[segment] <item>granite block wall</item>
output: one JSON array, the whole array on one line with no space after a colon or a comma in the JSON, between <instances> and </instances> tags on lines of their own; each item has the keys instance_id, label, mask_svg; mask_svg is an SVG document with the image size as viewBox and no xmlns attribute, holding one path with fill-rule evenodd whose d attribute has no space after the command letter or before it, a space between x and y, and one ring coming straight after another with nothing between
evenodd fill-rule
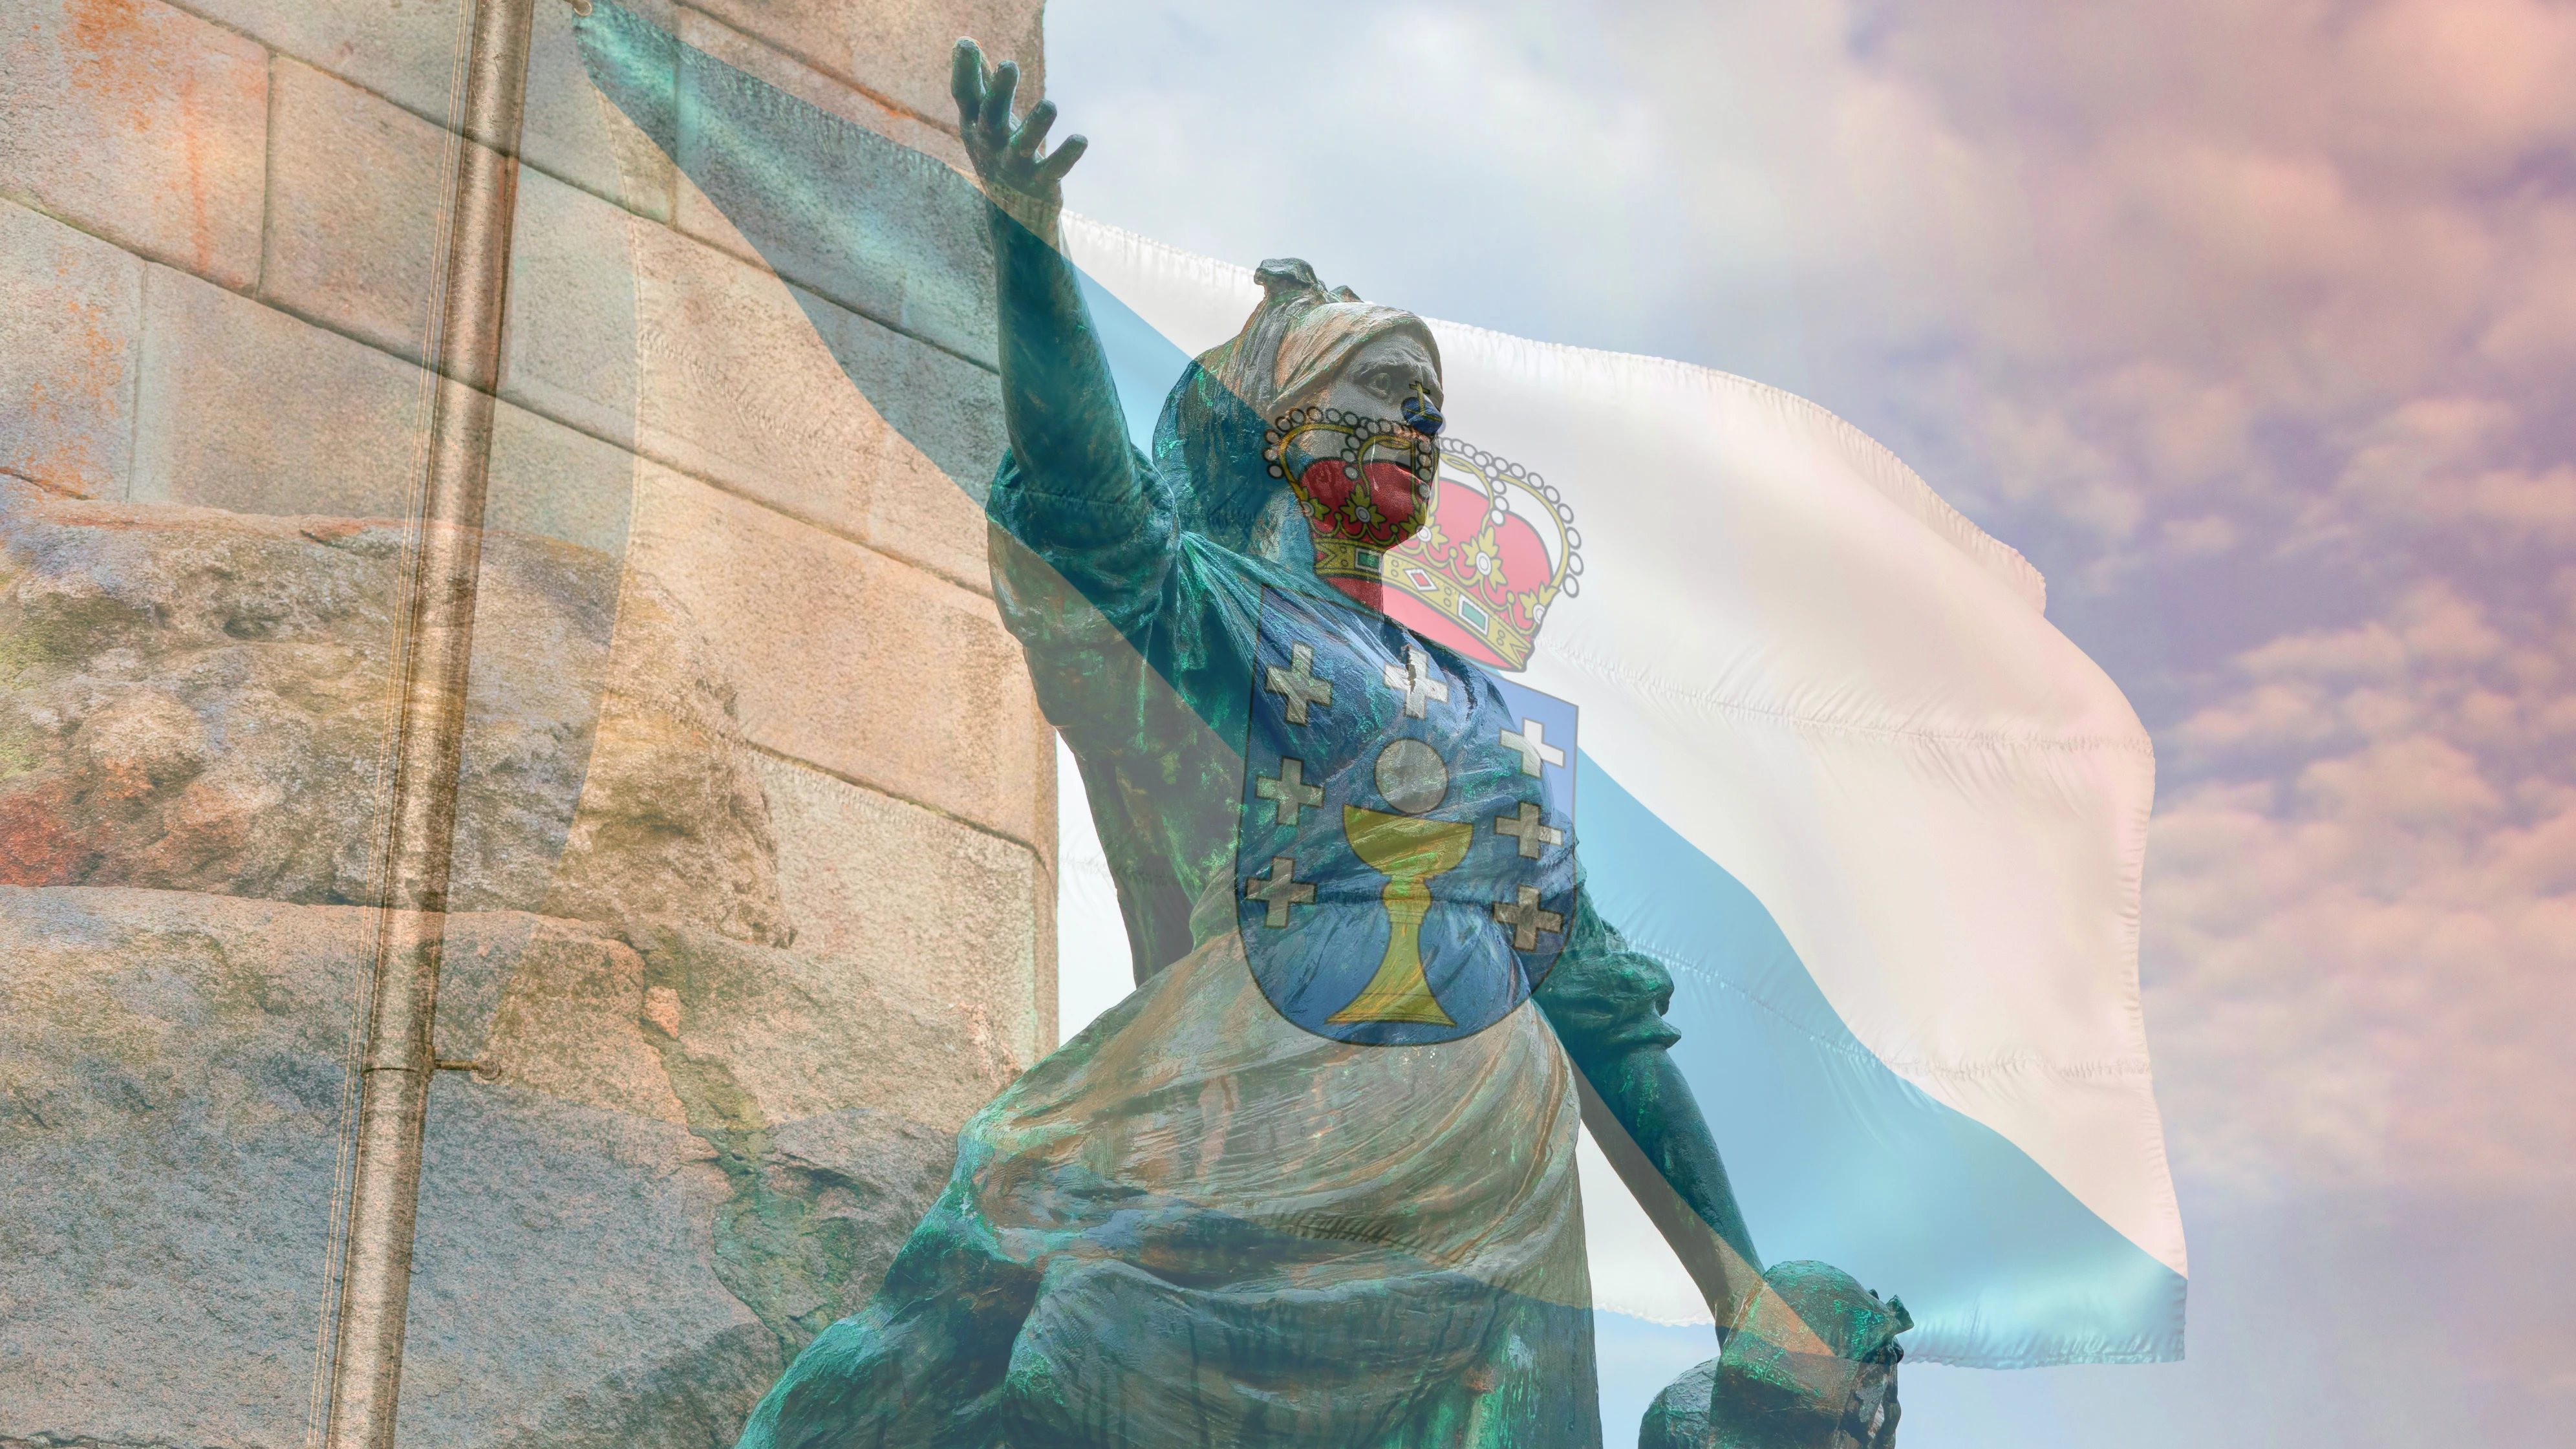
<instances>
[{"instance_id":1,"label":"granite block wall","mask_svg":"<svg viewBox=\"0 0 2576 1449\"><path fill-rule=\"evenodd\" d=\"M1054 1041L1054 753L987 585L980 511L964 491L1000 458L989 332L830 253L765 261L583 77L565 0L538 0L532 49L458 840L459 914L450 917L429 1128L399 1438L407 1445L722 1445L789 1354L864 1297L946 1172L956 1126ZM436 383L421 366L435 306L444 187L455 136L460 0L0 0L0 1199L0 1444L284 1446L312 1430L358 1013L370 949L400 579ZM1039 70L1038 0L637 0L633 7L724 62L951 165L946 49L962 33ZM898 431L842 373L848 358L920 403Z\"/></svg>"}]
</instances>

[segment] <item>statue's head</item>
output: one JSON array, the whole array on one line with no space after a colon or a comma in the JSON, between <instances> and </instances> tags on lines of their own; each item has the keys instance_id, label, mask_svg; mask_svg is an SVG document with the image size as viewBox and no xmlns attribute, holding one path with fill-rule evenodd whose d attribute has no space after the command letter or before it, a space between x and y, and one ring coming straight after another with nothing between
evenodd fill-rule
<instances>
[{"instance_id":1,"label":"statue's head","mask_svg":"<svg viewBox=\"0 0 2576 1449\"><path fill-rule=\"evenodd\" d=\"M1437 467L1442 395L1438 346L1424 321L1410 312L1360 301L1348 288L1325 288L1303 260L1266 261L1257 274L1265 296L1236 337L1203 355L1167 404L1157 439L1158 460L1182 465L1173 481L1187 488L1185 525L1240 548L1258 548L1261 535L1304 520L1308 528L1372 549L1392 548L1422 528Z\"/></svg>"}]
</instances>

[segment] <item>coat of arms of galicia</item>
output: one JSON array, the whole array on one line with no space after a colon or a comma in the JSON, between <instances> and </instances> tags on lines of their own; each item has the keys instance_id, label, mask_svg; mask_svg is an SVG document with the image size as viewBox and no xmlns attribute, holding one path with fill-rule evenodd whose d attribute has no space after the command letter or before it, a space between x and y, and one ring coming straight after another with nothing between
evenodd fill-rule
<instances>
[{"instance_id":1,"label":"coat of arms of galicia","mask_svg":"<svg viewBox=\"0 0 2576 1449\"><path fill-rule=\"evenodd\" d=\"M1500 677L1477 659L1518 668L1547 600L1570 590L1571 530L1552 492L1543 498L1559 549L1531 549L1546 587L1510 589L1470 612L1457 602L1496 592L1495 524L1530 526L1506 514L1507 490L1486 480L1455 508L1441 507L1447 492L1469 493L1446 466L1428 501L1461 537L1430 539L1460 587L1405 589L1409 601L1437 612L1404 624L1325 599L1265 589L1254 664L1238 848L1239 928L1253 973L1273 1006L1297 1025L1328 1038L1370 1045L1422 1044L1464 1037L1499 1021L1536 990L1563 948L1574 916L1575 706ZM1334 585L1339 505L1327 489L1300 487L1318 540L1318 572ZM1291 436L1290 456L1332 463L1332 439ZM1386 575L1429 572L1408 548L1388 551Z\"/></svg>"}]
</instances>

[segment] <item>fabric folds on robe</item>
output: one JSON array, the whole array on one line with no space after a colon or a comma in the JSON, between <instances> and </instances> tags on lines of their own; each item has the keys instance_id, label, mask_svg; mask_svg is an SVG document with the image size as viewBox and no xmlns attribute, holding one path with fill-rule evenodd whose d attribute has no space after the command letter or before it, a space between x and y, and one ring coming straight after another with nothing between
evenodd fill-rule
<instances>
[{"instance_id":1,"label":"fabric folds on robe","mask_svg":"<svg viewBox=\"0 0 2576 1449\"><path fill-rule=\"evenodd\" d=\"M741 1443L751 1449L834 1446L1382 1446L1386 1449L1598 1444L1589 1296L1573 1158L1578 1112L1571 1073L1542 1016L1528 1009L1461 1041L1393 1050L1333 1042L1293 1026L1268 1005L1230 933L1172 966L1014 1084L964 1128L957 1172L865 1311L826 1330L763 1401Z\"/></svg>"}]
</instances>

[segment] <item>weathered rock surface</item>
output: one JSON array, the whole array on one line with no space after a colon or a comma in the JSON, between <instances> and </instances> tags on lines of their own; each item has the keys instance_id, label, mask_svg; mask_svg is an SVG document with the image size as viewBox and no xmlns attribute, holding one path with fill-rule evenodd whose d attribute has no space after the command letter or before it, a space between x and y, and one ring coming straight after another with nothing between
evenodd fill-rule
<instances>
[{"instance_id":1,"label":"weathered rock surface","mask_svg":"<svg viewBox=\"0 0 2576 1449\"><path fill-rule=\"evenodd\" d=\"M0 886L0 1202L0 1382L0 1441L75 1432L105 1443L281 1445L300 1440L323 1298L349 1054L375 912L178 892ZM627 1180L614 1193L583 1183L587 1211L607 1217L689 1219L671 1207L693 1172L713 1182L704 1147L675 1123L592 1111L588 1130L557 1135L550 1172L619 1163ZM523 955L605 957L621 947L524 914L451 917L451 958L463 972L506 974ZM637 1318L740 1313L717 1283L684 1252ZM645 1353L686 1351L684 1334L632 1332Z\"/></svg>"},{"instance_id":2,"label":"weathered rock surface","mask_svg":"<svg viewBox=\"0 0 2576 1449\"><path fill-rule=\"evenodd\" d=\"M630 570L622 582L606 680L586 777L544 908L551 914L617 923L638 912L706 927L742 939L784 945L794 936L780 898L776 842L762 786L735 713L735 688L684 610L651 580Z\"/></svg>"},{"instance_id":3,"label":"weathered rock surface","mask_svg":"<svg viewBox=\"0 0 2576 1449\"><path fill-rule=\"evenodd\" d=\"M1016 1034L959 1030L953 1001L891 999L839 937L793 948L760 763L743 743L727 678L671 596L586 549L495 533L487 537L435 1052L480 1068L438 1075L428 1119L400 1431L405 1444L561 1449L722 1445L795 1350L865 1299L949 1172L956 1126L1025 1063ZM19 489L0 496L0 1203L0 1443L282 1445L304 1439L359 1009L377 914L368 906L403 534L397 524L66 501ZM1011 883L1008 873L941 893L943 916Z\"/></svg>"},{"instance_id":4,"label":"weathered rock surface","mask_svg":"<svg viewBox=\"0 0 2576 1449\"><path fill-rule=\"evenodd\" d=\"M780 1366L822 1326L860 1306L947 1175L956 1125L991 1089L960 1077L941 1026L783 952L696 929L650 932L641 953L585 924L518 913L451 915L437 1047L485 1069L440 1074L430 1105L402 1410L403 1443L468 1446L695 1446L726 1443ZM0 1202L0 1441L279 1446L299 1440L324 1292L345 1077L375 912L171 891L0 887Z\"/></svg>"},{"instance_id":5,"label":"weathered rock surface","mask_svg":"<svg viewBox=\"0 0 2576 1449\"><path fill-rule=\"evenodd\" d=\"M960 1041L944 1015L888 999L837 963L666 922L638 931L637 948L542 932L512 955L486 950L455 958L441 983L439 1054L483 1064L473 1079L568 1104L665 1120L692 1133L691 1151L713 1168L708 1201L694 1215L711 1272L788 1353L861 1305L944 1180L955 1155L954 1131L1018 1070L994 1045ZM433 1135L458 1132L481 1162L510 1157L500 1138L546 1139L527 1125L535 1106L487 1093L476 1096L479 1129L433 1106ZM529 1192L550 1200L563 1192L539 1150L502 1172L468 1174L478 1198ZM496 1349L516 1340L514 1334L487 1334Z\"/></svg>"},{"instance_id":6,"label":"weathered rock surface","mask_svg":"<svg viewBox=\"0 0 2576 1449\"><path fill-rule=\"evenodd\" d=\"M55 500L19 487L0 498L0 883L122 885L336 904L370 900L390 724L397 596L407 535L398 523L231 514L207 509ZM731 691L665 596L603 555L556 541L491 532L485 539L451 899L461 911L528 910L613 922L645 900L651 910L759 941L787 939L765 802L730 713Z\"/></svg>"}]
</instances>

